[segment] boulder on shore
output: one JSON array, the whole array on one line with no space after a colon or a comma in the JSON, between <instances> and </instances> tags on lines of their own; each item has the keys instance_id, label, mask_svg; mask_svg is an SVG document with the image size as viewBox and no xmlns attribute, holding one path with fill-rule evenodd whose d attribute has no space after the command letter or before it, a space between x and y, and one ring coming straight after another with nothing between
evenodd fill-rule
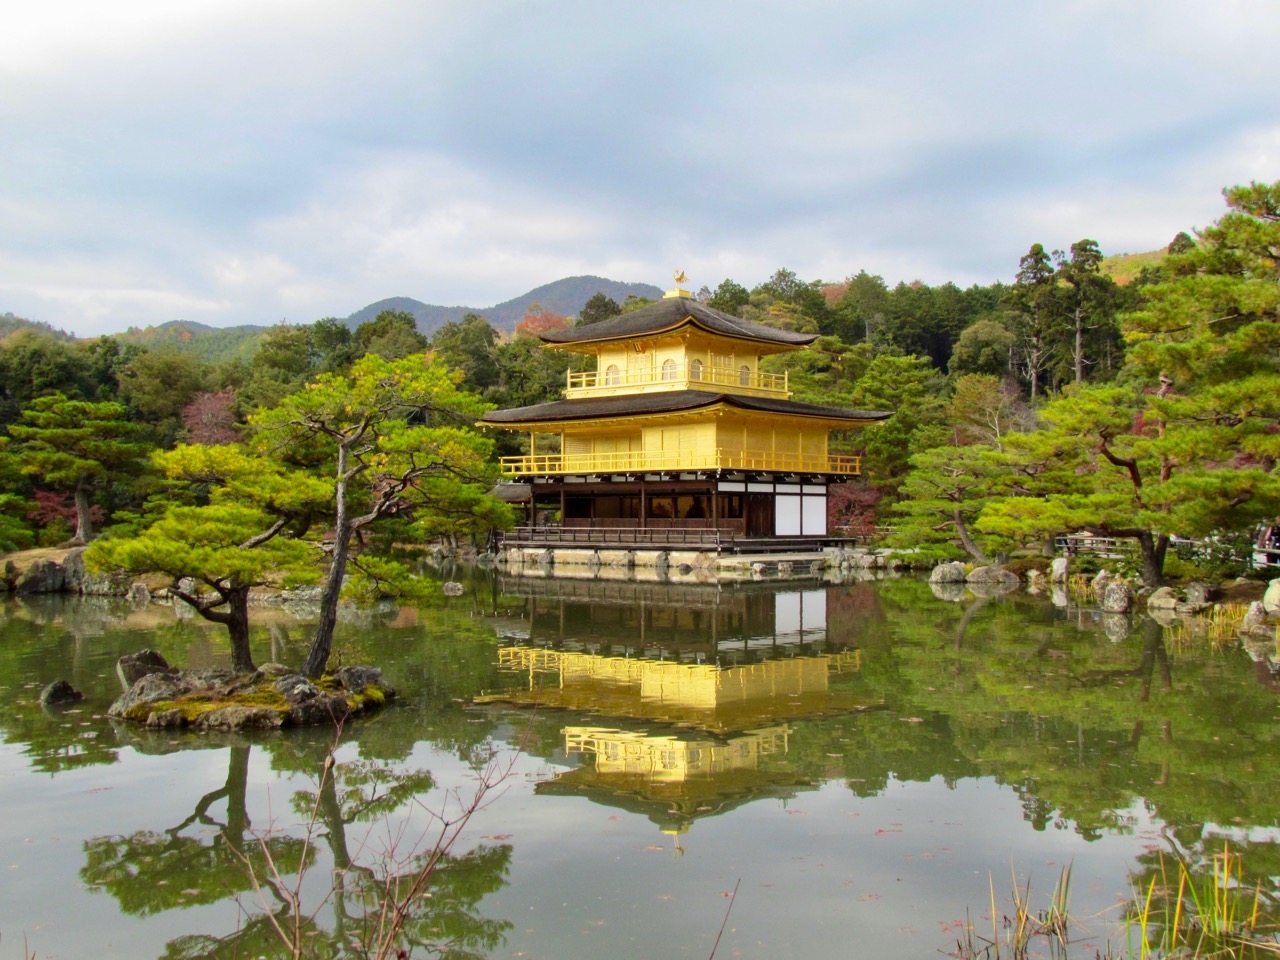
<instances>
[{"instance_id":1,"label":"boulder on shore","mask_svg":"<svg viewBox=\"0 0 1280 960\"><path fill-rule=\"evenodd\" d=\"M14 585L14 594L27 595L57 593L63 590L65 582L65 573L61 565L52 560L43 558L33 561L29 567L19 575Z\"/></svg>"},{"instance_id":2,"label":"boulder on shore","mask_svg":"<svg viewBox=\"0 0 1280 960\"><path fill-rule=\"evenodd\" d=\"M970 571L965 579L969 583L990 583L1016 585L1021 582L1018 575L1000 566L991 565L977 567Z\"/></svg>"},{"instance_id":3,"label":"boulder on shore","mask_svg":"<svg viewBox=\"0 0 1280 960\"><path fill-rule=\"evenodd\" d=\"M937 565L932 571L928 580L932 583L964 583L966 579L966 570L963 562L955 561Z\"/></svg>"},{"instance_id":4,"label":"boulder on shore","mask_svg":"<svg viewBox=\"0 0 1280 960\"><path fill-rule=\"evenodd\" d=\"M1270 580L1262 601L1264 609L1268 614L1280 614L1280 578Z\"/></svg>"}]
</instances>

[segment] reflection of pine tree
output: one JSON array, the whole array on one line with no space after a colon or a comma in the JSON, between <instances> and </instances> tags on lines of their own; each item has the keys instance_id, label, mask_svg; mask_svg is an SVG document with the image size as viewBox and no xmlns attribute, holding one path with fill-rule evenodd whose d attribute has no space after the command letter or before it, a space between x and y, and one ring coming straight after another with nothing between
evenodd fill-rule
<instances>
[{"instance_id":1,"label":"reflection of pine tree","mask_svg":"<svg viewBox=\"0 0 1280 960\"><path fill-rule=\"evenodd\" d=\"M189 934L170 941L161 960L286 955L307 957L348 956L393 956L401 944L417 943L459 958L480 957L500 945L510 924L476 915L477 902L504 885L512 851L509 845L480 846L455 856L442 843L456 822L435 821L440 829L409 848L398 842L379 849L373 837L398 837L394 819L412 811L419 797L434 786L429 773L359 760L334 765L329 746L294 738L272 759L286 767L320 768L316 791L296 790L290 804L308 823L301 836L287 835L272 825L256 830L246 801L251 746L241 743L228 749L228 772L224 784L198 798L190 815L170 829L96 838L86 843L85 883L114 895L125 914L141 915L234 899L244 914L231 935ZM314 885L303 880L318 867L315 842L322 837L332 859L333 885L312 903L306 899ZM210 841L188 834L193 828L213 829ZM351 827L360 822L369 828L352 839ZM259 909L243 894L256 890Z\"/></svg>"},{"instance_id":2,"label":"reflection of pine tree","mask_svg":"<svg viewBox=\"0 0 1280 960\"><path fill-rule=\"evenodd\" d=\"M250 832L252 826L246 803L250 746L245 743L228 748L228 773L223 785L197 799L191 814L176 826L157 832L145 830L126 836L97 837L85 843L86 862L80 875L91 888L104 890L116 898L123 913L146 916L167 910L217 902L252 889L251 879L240 866L245 857L259 870L265 869L267 856L286 869L296 870L308 854L300 839L279 835L270 837L264 844L253 842ZM184 832L193 827L214 828L209 843ZM224 820L218 820L214 808L225 801Z\"/></svg>"}]
</instances>

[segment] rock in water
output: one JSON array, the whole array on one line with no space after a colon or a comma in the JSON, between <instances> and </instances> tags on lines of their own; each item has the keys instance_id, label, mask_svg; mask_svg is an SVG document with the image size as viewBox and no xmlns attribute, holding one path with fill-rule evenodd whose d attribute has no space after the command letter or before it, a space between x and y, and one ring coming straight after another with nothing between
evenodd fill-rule
<instances>
[{"instance_id":1,"label":"rock in water","mask_svg":"<svg viewBox=\"0 0 1280 960\"><path fill-rule=\"evenodd\" d=\"M362 693L370 685L376 686L382 690L385 697L390 698L394 697L394 690L384 679L380 669L366 666L349 666L339 669L334 676L352 695Z\"/></svg>"},{"instance_id":2,"label":"rock in water","mask_svg":"<svg viewBox=\"0 0 1280 960\"><path fill-rule=\"evenodd\" d=\"M1108 613L1125 613L1130 609L1132 596L1126 584L1115 582L1107 582L1101 594L1101 609Z\"/></svg>"},{"instance_id":3,"label":"rock in water","mask_svg":"<svg viewBox=\"0 0 1280 960\"><path fill-rule=\"evenodd\" d=\"M190 690L190 685L179 682L167 674L151 673L140 678L108 708L108 716L126 719L142 719L142 717L129 716L132 709L139 706L168 701L173 701ZM143 715L149 715L150 710L144 710Z\"/></svg>"},{"instance_id":4,"label":"rock in water","mask_svg":"<svg viewBox=\"0 0 1280 960\"><path fill-rule=\"evenodd\" d=\"M150 674L167 672L172 668L158 651L145 649L135 653L122 656L117 663L117 673L123 687L127 691L141 678Z\"/></svg>"},{"instance_id":5,"label":"rock in water","mask_svg":"<svg viewBox=\"0 0 1280 960\"><path fill-rule=\"evenodd\" d=\"M1207 584L1199 582L1191 582L1185 586L1184 591L1186 602L1199 605L1207 605L1211 600L1214 592L1212 588Z\"/></svg>"},{"instance_id":6,"label":"rock in water","mask_svg":"<svg viewBox=\"0 0 1280 960\"><path fill-rule=\"evenodd\" d=\"M292 674L281 678L275 682L274 688L290 705L297 705L315 699L321 695L321 690L304 677L297 674Z\"/></svg>"},{"instance_id":7,"label":"rock in water","mask_svg":"<svg viewBox=\"0 0 1280 960\"><path fill-rule=\"evenodd\" d=\"M62 705L77 702L83 699L83 694L76 690L65 680L60 679L51 683L42 690L39 696L39 701L42 706L51 706Z\"/></svg>"},{"instance_id":8,"label":"rock in water","mask_svg":"<svg viewBox=\"0 0 1280 960\"><path fill-rule=\"evenodd\" d=\"M1254 600L1250 605L1240 625L1240 631L1242 635L1252 633L1267 636L1271 633L1267 620L1267 615L1263 603Z\"/></svg>"}]
</instances>

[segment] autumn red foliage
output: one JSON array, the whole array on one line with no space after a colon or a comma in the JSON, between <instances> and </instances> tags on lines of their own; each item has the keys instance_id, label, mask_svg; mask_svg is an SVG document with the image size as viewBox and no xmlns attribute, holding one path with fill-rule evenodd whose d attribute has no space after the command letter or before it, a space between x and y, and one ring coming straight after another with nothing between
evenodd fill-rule
<instances>
[{"instance_id":1,"label":"autumn red foliage","mask_svg":"<svg viewBox=\"0 0 1280 960\"><path fill-rule=\"evenodd\" d=\"M209 445L223 445L237 442L240 438L235 428L236 419L233 410L235 399L234 390L229 387L218 392L200 392L183 408L182 417L188 442Z\"/></svg>"},{"instance_id":2,"label":"autumn red foliage","mask_svg":"<svg viewBox=\"0 0 1280 960\"><path fill-rule=\"evenodd\" d=\"M875 508L882 496L881 492L864 483L840 483L828 488L827 504L828 512L828 528L833 532L853 537L868 538L875 536L877 529L875 519Z\"/></svg>"},{"instance_id":3,"label":"autumn red foliage","mask_svg":"<svg viewBox=\"0 0 1280 960\"><path fill-rule=\"evenodd\" d=\"M543 308L537 303L530 305L527 309L524 318L516 325L515 332L517 336L530 336L535 337L541 334L568 329L570 325L568 318Z\"/></svg>"},{"instance_id":4,"label":"autumn red foliage","mask_svg":"<svg viewBox=\"0 0 1280 960\"><path fill-rule=\"evenodd\" d=\"M58 520L64 521L73 530L76 523L76 508L68 493L40 491L36 490L33 495L36 505L28 511L27 518L43 527ZM102 521L102 511L99 505L93 504L90 508L90 516L93 523L99 525Z\"/></svg>"}]
</instances>

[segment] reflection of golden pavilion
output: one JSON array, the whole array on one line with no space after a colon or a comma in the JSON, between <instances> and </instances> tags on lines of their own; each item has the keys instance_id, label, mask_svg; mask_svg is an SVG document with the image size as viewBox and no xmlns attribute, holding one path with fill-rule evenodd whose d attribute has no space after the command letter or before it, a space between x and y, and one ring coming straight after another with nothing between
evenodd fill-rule
<instances>
[{"instance_id":1,"label":"reflection of golden pavilion","mask_svg":"<svg viewBox=\"0 0 1280 960\"><path fill-rule=\"evenodd\" d=\"M726 666L612 656L516 645L499 650L499 669L526 677L524 688L480 697L481 702L500 701L687 725L718 731L741 730L797 718L867 709L868 700L831 688L831 675L858 671L861 662L859 650Z\"/></svg>"},{"instance_id":2,"label":"reflection of golden pavilion","mask_svg":"<svg viewBox=\"0 0 1280 960\"><path fill-rule=\"evenodd\" d=\"M527 598L521 617L501 625L508 635L527 636L531 641L580 649L625 649L648 656L723 659L768 658L811 645L846 648L856 643L856 626L852 618L828 618L828 587L779 589L774 583L720 584L671 584L551 579L503 578L503 596Z\"/></svg>"},{"instance_id":3,"label":"reflection of golden pavilion","mask_svg":"<svg viewBox=\"0 0 1280 960\"><path fill-rule=\"evenodd\" d=\"M794 724L826 716L844 715L880 705L858 692L862 653L854 647L856 623L827 623L828 589L783 590L767 585L670 585L573 581L519 582L511 590L528 598L521 616L503 624L509 643L497 652L505 688L478 699L567 712L562 730L566 758L582 764L536 786L536 793L583 796L595 803L643 814L667 832L683 833L695 819L718 814L761 797L788 798L812 785L793 770L787 756Z\"/></svg>"},{"instance_id":4,"label":"reflection of golden pavilion","mask_svg":"<svg viewBox=\"0 0 1280 960\"><path fill-rule=\"evenodd\" d=\"M596 803L643 814L667 833L684 834L694 819L721 813L762 796L788 797L811 786L786 768L785 758L790 730L785 724L742 732L721 738L688 731L654 732L605 727L569 726L563 730L568 754L590 757L593 762L565 772L535 787L538 794L585 796ZM771 768L766 761L772 757L776 761Z\"/></svg>"},{"instance_id":5,"label":"reflection of golden pavilion","mask_svg":"<svg viewBox=\"0 0 1280 960\"><path fill-rule=\"evenodd\" d=\"M568 754L589 754L594 756L596 773L603 775L637 775L668 782L676 782L734 771L757 769L762 756L786 753L789 729L782 725L765 729L749 731L726 742L708 738L682 739L672 735L647 735L640 732L601 727L570 726L563 729Z\"/></svg>"}]
</instances>

